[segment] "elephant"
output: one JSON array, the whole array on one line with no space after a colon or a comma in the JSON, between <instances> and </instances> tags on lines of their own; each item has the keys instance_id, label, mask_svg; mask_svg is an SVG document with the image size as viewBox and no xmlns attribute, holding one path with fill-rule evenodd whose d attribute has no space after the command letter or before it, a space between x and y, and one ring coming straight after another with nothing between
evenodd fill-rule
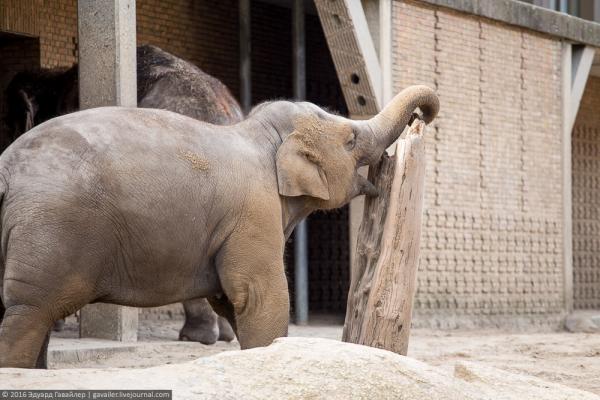
<instances>
[{"instance_id":1,"label":"elephant","mask_svg":"<svg viewBox=\"0 0 600 400\"><path fill-rule=\"evenodd\" d=\"M223 83L194 65L152 45L142 45L137 48L138 107L157 108L173 111L196 119L214 124L227 125L241 121L244 117L241 107ZM8 116L6 120L11 132L10 143L32 127L57 116L77 111L79 107L78 84L78 65L65 69L43 69L39 71L21 72L14 77L7 89ZM179 333L179 340L195 341L205 344L214 344L217 340L230 341L235 338L232 328L226 320L214 313L207 300L201 299L186 300L183 304L185 315L185 323ZM55 330L60 330L62 326L62 319L55 324Z\"/></svg>"},{"instance_id":2,"label":"elephant","mask_svg":"<svg viewBox=\"0 0 600 400\"><path fill-rule=\"evenodd\" d=\"M274 101L258 104L242 122L224 127L207 123L165 110L121 107L103 107L76 112L47 121L22 135L0 157L0 229L3 318L0 328L0 367L35 368L45 356L49 330L53 322L89 303L100 302L139 307L151 307L197 298L207 298L215 311L229 320L243 350L268 345L276 338L288 335L289 297L284 264L284 245L297 223L315 210L329 210L341 207L358 195L377 196L377 189L357 171L362 166L374 164L402 132L418 108L427 124L438 114L439 101L433 89L420 85L401 90L378 114L367 120L353 120L328 112L309 102Z\"/></svg>"}]
</instances>

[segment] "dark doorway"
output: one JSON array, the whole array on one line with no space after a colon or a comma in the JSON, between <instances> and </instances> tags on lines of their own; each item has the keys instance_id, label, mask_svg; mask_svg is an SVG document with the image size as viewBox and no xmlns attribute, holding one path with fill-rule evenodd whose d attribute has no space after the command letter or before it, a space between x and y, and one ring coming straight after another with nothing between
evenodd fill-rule
<instances>
[{"instance_id":1,"label":"dark doorway","mask_svg":"<svg viewBox=\"0 0 600 400\"><path fill-rule=\"evenodd\" d=\"M314 314L333 314L344 315L349 284L349 218L348 207L339 210L315 213L308 218L309 249L309 311ZM272 99L292 98L291 9L269 3L252 2L252 82L253 104ZM307 100L342 115L347 115L347 110L336 72L318 16L310 13L306 15L306 48ZM286 265L293 311L294 266L293 236L286 245Z\"/></svg>"},{"instance_id":2,"label":"dark doorway","mask_svg":"<svg viewBox=\"0 0 600 400\"><path fill-rule=\"evenodd\" d=\"M16 73L21 71L39 69L40 67L40 52L39 39L0 31L0 149L4 149L9 145L11 141L9 129L5 122L5 119L7 111L6 90L9 83Z\"/></svg>"}]
</instances>

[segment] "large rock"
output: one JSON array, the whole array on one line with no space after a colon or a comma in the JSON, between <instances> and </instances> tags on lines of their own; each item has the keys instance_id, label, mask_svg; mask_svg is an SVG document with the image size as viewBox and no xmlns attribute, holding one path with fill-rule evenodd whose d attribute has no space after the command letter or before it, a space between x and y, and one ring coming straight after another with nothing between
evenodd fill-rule
<instances>
[{"instance_id":1,"label":"large rock","mask_svg":"<svg viewBox=\"0 0 600 400\"><path fill-rule=\"evenodd\" d=\"M496 399L535 400L556 399L600 400L596 395L528 376L518 375L471 363L456 364L453 373L387 351L325 339L297 338L281 338L269 347L242 351L231 351L187 363L142 369L90 369L34 370L0 369L0 387L9 389L172 389L174 399L303 399L404 399L408 400L453 399Z\"/></svg>"}]
</instances>

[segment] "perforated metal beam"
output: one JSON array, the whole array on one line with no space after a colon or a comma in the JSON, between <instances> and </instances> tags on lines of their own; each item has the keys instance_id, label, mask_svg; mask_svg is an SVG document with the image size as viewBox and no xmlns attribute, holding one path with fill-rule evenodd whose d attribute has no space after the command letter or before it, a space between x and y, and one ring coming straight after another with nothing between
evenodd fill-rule
<instances>
[{"instance_id":1,"label":"perforated metal beam","mask_svg":"<svg viewBox=\"0 0 600 400\"><path fill-rule=\"evenodd\" d=\"M336 69L350 115L354 118L365 118L377 113L382 103L382 78L379 60L369 30L364 12L360 0L315 0L315 4Z\"/></svg>"}]
</instances>

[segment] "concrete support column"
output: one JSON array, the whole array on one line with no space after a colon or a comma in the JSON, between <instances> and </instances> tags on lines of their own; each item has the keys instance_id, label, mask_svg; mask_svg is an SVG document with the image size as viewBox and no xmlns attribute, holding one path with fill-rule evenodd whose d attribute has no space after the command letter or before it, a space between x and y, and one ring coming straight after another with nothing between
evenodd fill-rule
<instances>
[{"instance_id":1,"label":"concrete support column","mask_svg":"<svg viewBox=\"0 0 600 400\"><path fill-rule=\"evenodd\" d=\"M308 322L308 235L307 220L302 220L295 229L294 238L295 282L295 307L294 311L296 324L303 325ZM292 7L293 73L293 86L294 96L296 100L305 100L306 96L306 76L305 23L304 0L294 0Z\"/></svg>"},{"instance_id":2,"label":"concrete support column","mask_svg":"<svg viewBox=\"0 0 600 400\"><path fill-rule=\"evenodd\" d=\"M568 0L558 0L559 2L558 7L558 11L565 13L568 13L569 9L568 8L568 4L569 6Z\"/></svg>"},{"instance_id":3,"label":"concrete support column","mask_svg":"<svg viewBox=\"0 0 600 400\"><path fill-rule=\"evenodd\" d=\"M564 279L564 299L565 309L567 313L572 311L573 305L573 269L572 230L572 169L571 136L572 126L570 122L571 116L571 91L572 69L572 45L569 43L563 43L562 48L562 95L563 117L562 148L563 152L562 156L563 200L563 257Z\"/></svg>"},{"instance_id":4,"label":"concrete support column","mask_svg":"<svg viewBox=\"0 0 600 400\"><path fill-rule=\"evenodd\" d=\"M571 312L573 308L573 240L572 217L572 131L583 94L592 65L595 51L591 46L577 45L565 42L562 46L562 90L563 124L562 140L563 144L562 164L563 172L563 255L564 277L564 299L566 312Z\"/></svg>"},{"instance_id":5,"label":"concrete support column","mask_svg":"<svg viewBox=\"0 0 600 400\"><path fill-rule=\"evenodd\" d=\"M392 70L393 62L393 52L392 54L393 40L392 9L393 5L392 0L379 0L379 27L380 31L379 36L379 56L381 71L382 92L381 94L383 107L389 103L393 97L394 94Z\"/></svg>"},{"instance_id":6,"label":"concrete support column","mask_svg":"<svg viewBox=\"0 0 600 400\"><path fill-rule=\"evenodd\" d=\"M135 107L137 103L136 64L136 29L135 0L78 0L79 75L80 109L104 106L122 106ZM103 304L92 304L81 309L80 330L80 337L92 337L123 341L137 341L138 310L134 308Z\"/></svg>"},{"instance_id":7,"label":"concrete support column","mask_svg":"<svg viewBox=\"0 0 600 400\"><path fill-rule=\"evenodd\" d=\"M538 6L543 7L554 10L558 9L557 8L557 0L534 0L533 3L533 4Z\"/></svg>"},{"instance_id":8,"label":"concrete support column","mask_svg":"<svg viewBox=\"0 0 600 400\"><path fill-rule=\"evenodd\" d=\"M251 85L251 19L250 0L239 0L239 28L240 72L240 102L243 110L246 114L250 111L252 102Z\"/></svg>"}]
</instances>

